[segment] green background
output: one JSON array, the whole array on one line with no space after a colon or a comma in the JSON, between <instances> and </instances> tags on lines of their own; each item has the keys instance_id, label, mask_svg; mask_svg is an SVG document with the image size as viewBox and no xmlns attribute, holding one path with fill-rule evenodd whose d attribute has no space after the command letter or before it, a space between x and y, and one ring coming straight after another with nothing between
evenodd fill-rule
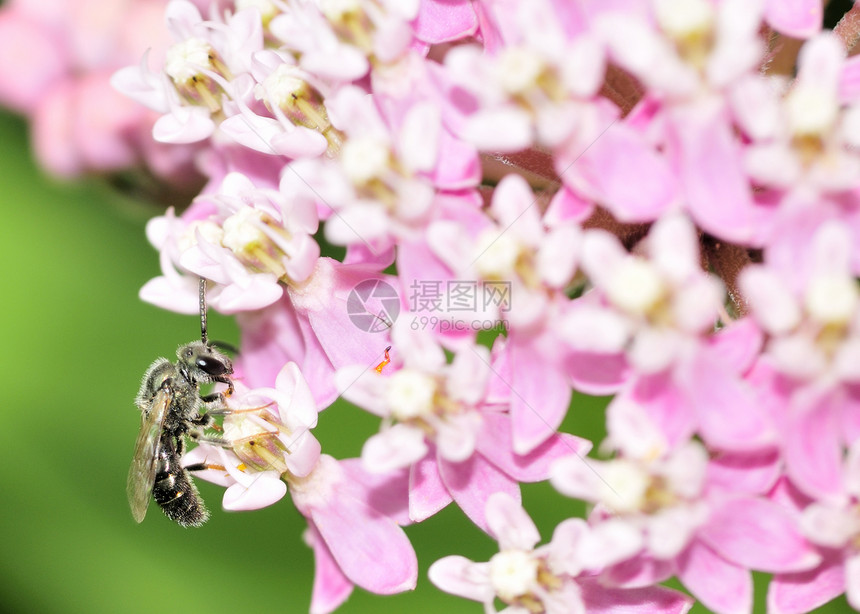
<instances>
[{"instance_id":1,"label":"green background","mask_svg":"<svg viewBox=\"0 0 860 614\"><path fill-rule=\"evenodd\" d=\"M308 612L313 572L312 554L301 539L306 524L287 498L271 508L249 513L227 513L220 509L221 488L205 483L198 484L214 515L202 529L183 529L166 519L154 505L143 524L132 521L125 495L125 479L140 418L132 403L144 370L156 356L173 356L176 346L198 336L198 320L159 310L137 299L140 285L159 273L157 255L145 239L144 224L154 211L118 195L94 179L68 184L49 179L32 164L24 122L0 113L0 332L3 384L0 411L0 611L12 613L103 613L206 612L212 614L244 612ZM406 528L418 554L420 573L417 592L382 598L357 589L339 612L480 613L481 605L441 593L426 580L427 566L444 555L459 553L475 560L487 560L496 550L495 542L475 528L454 505L420 525ZM316 433L325 451L338 458L357 456L366 437L378 428L378 420L352 407L336 405L322 413ZM524 486L524 502L546 541L559 520L583 512L582 505L556 494L547 484ZM564 430L591 437L602 437L602 403L576 398ZM212 314L209 326L214 338L237 342L237 329L231 320ZM756 611L764 612L764 590L758 585ZM838 599L826 611L845 611L844 598Z\"/></svg>"}]
</instances>

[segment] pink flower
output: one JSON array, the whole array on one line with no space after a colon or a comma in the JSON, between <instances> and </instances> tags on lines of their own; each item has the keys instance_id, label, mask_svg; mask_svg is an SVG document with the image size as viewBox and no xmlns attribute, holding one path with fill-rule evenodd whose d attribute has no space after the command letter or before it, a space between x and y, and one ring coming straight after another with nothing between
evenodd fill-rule
<instances>
[{"instance_id":1,"label":"pink flower","mask_svg":"<svg viewBox=\"0 0 860 614\"><path fill-rule=\"evenodd\" d=\"M750 611L752 599L750 569L783 572L813 569L822 559L802 536L795 518L780 505L761 496L774 481L776 473L774 455L744 455L723 457L712 468L703 445L692 441L669 448L662 432L639 406L614 403L608 417L610 442L619 454L609 462L571 457L555 462L550 480L562 493L596 503L590 518L591 529L581 545L583 557L601 570L604 581L624 586L646 586L675 574L691 592L709 608L718 612Z\"/></svg>"},{"instance_id":2,"label":"pink flower","mask_svg":"<svg viewBox=\"0 0 860 614\"><path fill-rule=\"evenodd\" d=\"M284 480L291 477L304 478L316 468L320 455L320 445L310 432L317 422L317 410L308 386L295 363L287 363L278 375L274 388L247 389L239 382L235 383L236 393L227 400L230 412L225 416L223 425L224 439L230 443L230 450L203 443L186 455L184 464L213 463L224 469L209 469L194 475L227 487L224 497L224 508L230 510L248 510L271 505L285 495L288 489Z\"/></svg>"},{"instance_id":3,"label":"pink flower","mask_svg":"<svg viewBox=\"0 0 860 614\"><path fill-rule=\"evenodd\" d=\"M681 594L662 587L639 589L620 589L601 586L588 570L594 568L594 564L582 555L578 548L590 529L579 519L569 519L557 527L550 544L536 548L540 538L536 527L519 503L506 494L496 493L487 500L487 516L490 532L498 541L500 551L485 563L475 563L460 556L449 556L435 562L428 572L431 581L442 590L483 603L487 612L497 612L493 601L497 599L507 606L505 612L513 613L541 611L550 614L559 614L609 611L623 604L643 612L686 612L690 606L688 599Z\"/></svg>"},{"instance_id":4,"label":"pink flower","mask_svg":"<svg viewBox=\"0 0 860 614\"><path fill-rule=\"evenodd\" d=\"M690 220L683 216L665 216L655 223L638 253L628 253L611 234L601 231L587 231L583 245L582 267L589 275L597 292L574 302L562 324L561 331L574 353L621 355L634 371L621 390L619 397L645 406L673 446L697 431L709 444L725 450L755 449L773 443L773 427L757 401L752 386L742 378L752 359L725 360L726 351L741 357L756 349L757 331L746 326L727 327L717 335L712 334L721 308L723 289L718 280L700 269L698 247Z\"/></svg>"},{"instance_id":5,"label":"pink flower","mask_svg":"<svg viewBox=\"0 0 860 614\"><path fill-rule=\"evenodd\" d=\"M456 333L504 320L509 331L508 342L500 351L509 355L507 364L517 364L503 376L513 392L510 397L515 449L518 454L527 454L545 441L560 425L571 400L565 349L557 343L558 334L553 323L563 317L569 302L563 291L574 280L582 233L577 225L563 220L549 227L542 221L535 195L522 178L511 174L502 180L494 193L490 207L483 213L460 200L442 203L438 219L429 225L425 240L408 243L401 248L399 275L403 287L409 289L413 309L421 314L421 321L429 321L434 332L446 343L458 344L469 335ZM440 289L439 296L424 296L425 290ZM471 285L457 281L472 279Z\"/></svg>"},{"instance_id":6,"label":"pink flower","mask_svg":"<svg viewBox=\"0 0 860 614\"><path fill-rule=\"evenodd\" d=\"M178 308L192 302L193 297L175 292L180 289L187 290L190 286L178 275L178 271L185 271L214 280L218 285L210 294L209 303L215 308L226 313L259 309L271 304L281 296L283 289L280 283L304 283L313 272L320 248L311 236L318 224L315 210L306 203L292 203L283 198L277 190L257 188L247 177L239 173L230 173L224 177L217 191L197 198L197 211L187 213L185 223L169 215L150 221L150 237L163 254L162 261L164 276L151 281L141 292L145 300ZM196 214L205 214L198 219L187 219Z\"/></svg>"},{"instance_id":7,"label":"pink flower","mask_svg":"<svg viewBox=\"0 0 860 614\"><path fill-rule=\"evenodd\" d=\"M409 540L396 521L398 507L405 507L406 481L395 477L382 482L368 476L357 466L349 461L340 462L324 454L314 471L306 477L290 480L290 491L297 509L308 518L317 564L317 572L328 573L328 577L315 587L312 611L329 612L348 596L347 583L352 583L374 593L386 595L414 589L417 579L417 559ZM328 567L333 560L337 568Z\"/></svg>"},{"instance_id":8,"label":"pink flower","mask_svg":"<svg viewBox=\"0 0 860 614\"><path fill-rule=\"evenodd\" d=\"M114 172L144 164L161 179L183 189L195 185L200 179L191 167L191 149L185 148L170 151L147 142L155 116L110 88L109 81L114 70L136 60L149 47L154 55L162 55L167 43L166 31L158 27L166 2L158 0L129 0L96 9L88 2L65 2L34 5L23 1L7 3L0 12L0 46L5 56L16 60L4 62L0 72L0 103L29 116L34 149L39 161L49 172L62 176L74 176L89 172Z\"/></svg>"},{"instance_id":9,"label":"pink flower","mask_svg":"<svg viewBox=\"0 0 860 614\"><path fill-rule=\"evenodd\" d=\"M350 593L338 582L330 579L332 574L373 592L388 594L414 588L417 574L417 562L411 545L396 521L406 522L406 480L393 477L381 479L365 474L356 464L339 463L329 455L320 455L320 444L309 432L316 424L316 408L310 389L294 363L288 363L279 374L274 388L247 389L237 381L235 394L229 398L229 412L224 419L224 439L230 442L230 450L203 443L185 456L184 464L209 463L213 467L195 475L227 487L223 504L227 510L247 510L273 504L289 491L297 508L309 521L314 549L320 564L318 568L323 586L315 595L313 608L328 612ZM325 567L327 561L335 564L336 570Z\"/></svg>"},{"instance_id":10,"label":"pink flower","mask_svg":"<svg viewBox=\"0 0 860 614\"><path fill-rule=\"evenodd\" d=\"M538 481L547 478L546 471L551 460L567 453L579 453L591 447L586 441L569 435L545 436L545 443L522 455L512 447L512 420L506 413L507 394L501 406L487 394L499 390L499 384L489 387L490 378L499 375L485 347L464 345L457 353L452 363L447 365L442 349L427 331L413 329L404 318L395 323L392 337L394 353L403 367L388 371L389 375L382 376L363 366L341 369L337 374L338 387L344 398L384 418L383 429L365 443L362 453L363 464L370 472L381 473L404 468L410 468L410 517L417 522L437 512L453 499L475 523L485 529L484 504L493 492L502 491L519 498L518 481Z\"/></svg>"},{"instance_id":11,"label":"pink flower","mask_svg":"<svg viewBox=\"0 0 860 614\"><path fill-rule=\"evenodd\" d=\"M227 17L224 22L203 19L195 5L185 0L171 0L166 13L166 22L175 42L166 51L163 66L156 72L150 72L146 55L138 66L124 68L114 75L113 85L122 92L162 114L153 127L153 135L156 140L168 143L193 143L207 138L213 134L217 121L236 112L234 100L241 99L249 84L250 57L254 52L262 49L263 38L260 14L256 9L245 9Z\"/></svg>"},{"instance_id":12,"label":"pink flower","mask_svg":"<svg viewBox=\"0 0 860 614\"><path fill-rule=\"evenodd\" d=\"M849 230L835 221L821 226L814 235L812 244L806 246L805 270L760 265L747 267L741 274L741 285L754 316L770 337L767 347L767 354L777 369L789 377L806 382L818 381L821 386L829 387L842 382L849 384L857 381L860 376L857 367L860 356L860 340L857 336L860 323L860 296L854 278L852 263L853 241Z\"/></svg>"},{"instance_id":13,"label":"pink flower","mask_svg":"<svg viewBox=\"0 0 860 614\"><path fill-rule=\"evenodd\" d=\"M590 34L582 33L576 37L566 37L554 15L550 2L517 3L512 9L511 31L506 33L508 44L487 55L479 46L465 45L454 48L445 57L446 74L452 82L452 109L463 116L459 135L484 151L515 152L536 144L554 149L562 144L576 131L587 130L594 115L591 105L603 79L605 62L603 47Z\"/></svg>"}]
</instances>

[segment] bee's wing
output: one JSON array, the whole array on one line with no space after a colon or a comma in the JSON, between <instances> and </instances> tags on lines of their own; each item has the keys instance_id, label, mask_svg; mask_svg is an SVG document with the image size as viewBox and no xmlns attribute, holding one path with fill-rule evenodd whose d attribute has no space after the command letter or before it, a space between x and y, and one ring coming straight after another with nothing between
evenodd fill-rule
<instances>
[{"instance_id":1,"label":"bee's wing","mask_svg":"<svg viewBox=\"0 0 860 614\"><path fill-rule=\"evenodd\" d=\"M156 392L148 411L142 412L141 428L135 444L134 454L127 478L127 495L134 519L139 523L144 519L150 501L158 464L158 458L161 445L162 426L173 398L169 387L162 387Z\"/></svg>"}]
</instances>

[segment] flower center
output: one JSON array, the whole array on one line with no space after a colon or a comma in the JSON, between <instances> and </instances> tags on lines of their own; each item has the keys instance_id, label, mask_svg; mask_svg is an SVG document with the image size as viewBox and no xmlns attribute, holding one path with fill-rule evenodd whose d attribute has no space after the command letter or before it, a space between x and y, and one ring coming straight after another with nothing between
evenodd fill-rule
<instances>
[{"instance_id":1,"label":"flower center","mask_svg":"<svg viewBox=\"0 0 860 614\"><path fill-rule=\"evenodd\" d=\"M215 95L219 87L209 74L214 73L220 74L228 80L232 78L227 67L223 64L214 48L207 40L193 37L173 45L166 51L165 71L172 79L178 92L190 103L206 105L213 114L221 109L221 103Z\"/></svg>"},{"instance_id":2,"label":"flower center","mask_svg":"<svg viewBox=\"0 0 860 614\"><path fill-rule=\"evenodd\" d=\"M521 255L521 246L512 233L506 232L499 233L497 229L488 229L479 235L475 251L475 265L482 278L488 280L509 280L515 273L516 266Z\"/></svg>"},{"instance_id":3,"label":"flower center","mask_svg":"<svg viewBox=\"0 0 860 614\"><path fill-rule=\"evenodd\" d=\"M651 477L635 464L625 460L615 460L605 464L601 472L602 476L600 499L610 508L617 513L633 513L640 512L651 484Z\"/></svg>"},{"instance_id":4,"label":"flower center","mask_svg":"<svg viewBox=\"0 0 860 614\"><path fill-rule=\"evenodd\" d=\"M675 41L676 47L680 56L691 65L700 69L704 67L712 45L714 14L713 6L706 0L658 0L655 4L655 12L658 23L663 31Z\"/></svg>"},{"instance_id":5,"label":"flower center","mask_svg":"<svg viewBox=\"0 0 860 614\"><path fill-rule=\"evenodd\" d=\"M288 232L267 214L251 207L244 207L223 221L224 232L222 244L233 251L246 265L258 272L272 273L279 279L286 278L286 267L284 261L288 256L284 248L286 243L291 238ZM276 242L275 237L283 240Z\"/></svg>"},{"instance_id":6,"label":"flower center","mask_svg":"<svg viewBox=\"0 0 860 614\"><path fill-rule=\"evenodd\" d=\"M666 296L667 290L658 271L648 262L640 258L627 258L612 277L606 290L609 300L616 306L632 315L653 317Z\"/></svg>"},{"instance_id":7,"label":"flower center","mask_svg":"<svg viewBox=\"0 0 860 614\"><path fill-rule=\"evenodd\" d=\"M539 562L529 553L519 550L506 550L498 553L491 558L489 562L490 569L489 574L491 584L499 598L508 603L528 594L537 585L539 566Z\"/></svg>"},{"instance_id":8,"label":"flower center","mask_svg":"<svg viewBox=\"0 0 860 614\"><path fill-rule=\"evenodd\" d=\"M345 172L350 181L357 186L366 186L375 180L379 180L389 171L391 164L391 154L388 144L378 139L366 137L347 139L341 150L341 162Z\"/></svg>"},{"instance_id":9,"label":"flower center","mask_svg":"<svg viewBox=\"0 0 860 614\"><path fill-rule=\"evenodd\" d=\"M390 376L386 392L387 404L392 410L392 414L395 419L404 421L428 416L433 413L437 388L437 381L426 374L410 369L403 369Z\"/></svg>"},{"instance_id":10,"label":"flower center","mask_svg":"<svg viewBox=\"0 0 860 614\"><path fill-rule=\"evenodd\" d=\"M835 275L829 275L814 278L805 295L805 307L810 316L822 325L841 326L848 325L854 316L858 301L858 291L855 282L847 276Z\"/></svg>"}]
</instances>

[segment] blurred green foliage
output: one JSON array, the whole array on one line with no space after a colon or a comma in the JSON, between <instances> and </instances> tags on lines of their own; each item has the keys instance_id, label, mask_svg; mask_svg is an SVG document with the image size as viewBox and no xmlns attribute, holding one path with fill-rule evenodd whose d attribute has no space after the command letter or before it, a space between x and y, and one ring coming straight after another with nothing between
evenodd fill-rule
<instances>
[{"instance_id":1,"label":"blurred green foliage","mask_svg":"<svg viewBox=\"0 0 860 614\"><path fill-rule=\"evenodd\" d=\"M139 286L158 273L158 256L144 238L145 221L156 212L121 196L94 179L66 184L47 178L33 166L23 121L0 113L0 179L3 220L0 224L0 323L4 385L0 434L0 611L15 614L201 612L212 614L243 612L308 612L313 574L313 557L301 538L306 524L287 498L275 506L253 513L227 513L220 509L221 488L202 482L199 487L214 515L206 526L185 530L166 519L154 504L141 526L132 521L125 495L125 479L140 418L132 402L144 370L156 356L173 357L176 346L194 338L199 331L196 318L163 312L138 300ZM427 566L444 555L459 553L476 560L487 560L496 550L495 542L475 528L456 507L450 506L431 520L406 529L417 550L421 572L417 592L381 598L357 589L339 612L479 613L482 606L438 592L426 579ZM340 458L358 455L365 437L378 429L378 419L343 403L323 411L316 433L326 452ZM583 515L584 505L557 495L548 484L524 486L524 503L548 540L556 523L573 514ZM603 438L603 401L576 395L564 430L596 439ZM214 338L238 343L238 331L230 319L211 314L210 329ZM764 594L759 585L756 610L764 612ZM847 606L839 599L829 611L842 611Z\"/></svg>"}]
</instances>

